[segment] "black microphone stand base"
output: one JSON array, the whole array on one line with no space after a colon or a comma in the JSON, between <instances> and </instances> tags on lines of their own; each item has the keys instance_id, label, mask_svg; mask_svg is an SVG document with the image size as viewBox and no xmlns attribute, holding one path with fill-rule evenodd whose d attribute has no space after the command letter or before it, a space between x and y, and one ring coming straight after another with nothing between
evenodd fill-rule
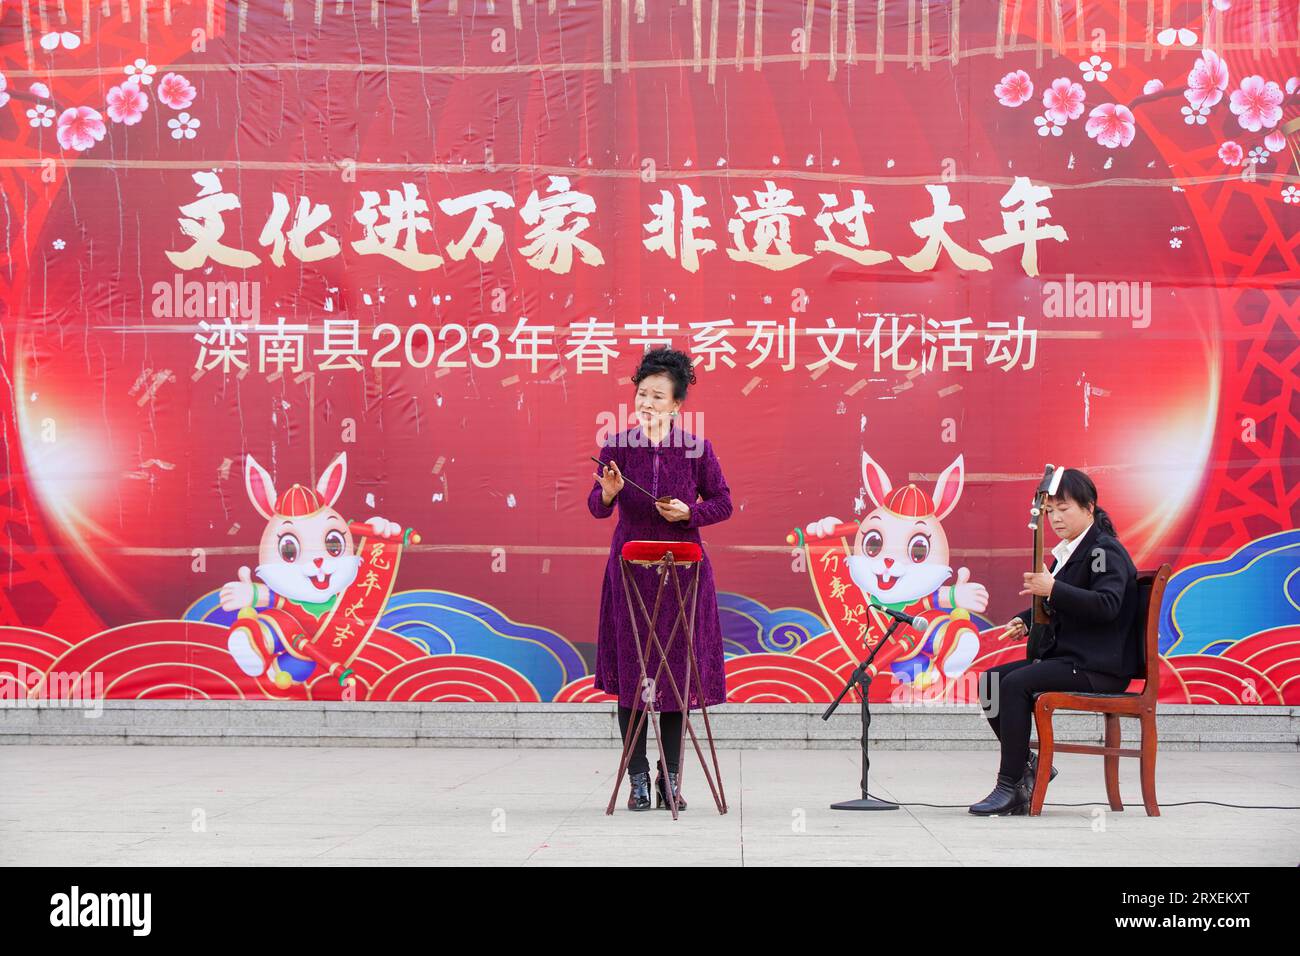
<instances>
[{"instance_id":1,"label":"black microphone stand base","mask_svg":"<svg viewBox=\"0 0 1300 956\"><path fill-rule=\"evenodd\" d=\"M887 643L901 621L895 619L867 658L858 665L848 679L839 694L822 715L824 721L829 719L851 688L857 687L860 699L862 774L860 785L861 798L829 805L831 810L871 811L899 809L899 804L878 800L869 796L868 784L869 766L870 687L872 679L870 668L871 662L882 647Z\"/></svg>"},{"instance_id":2,"label":"black microphone stand base","mask_svg":"<svg viewBox=\"0 0 1300 956\"><path fill-rule=\"evenodd\" d=\"M830 809L835 810L875 811L880 810L897 810L901 807L897 804L870 798L861 798L841 802L830 805Z\"/></svg>"}]
</instances>

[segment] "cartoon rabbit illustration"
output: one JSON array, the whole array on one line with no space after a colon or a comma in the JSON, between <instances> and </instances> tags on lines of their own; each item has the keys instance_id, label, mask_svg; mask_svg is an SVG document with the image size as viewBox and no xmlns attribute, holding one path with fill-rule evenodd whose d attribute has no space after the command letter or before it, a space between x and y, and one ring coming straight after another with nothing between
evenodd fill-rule
<instances>
[{"instance_id":1,"label":"cartoon rabbit illustration","mask_svg":"<svg viewBox=\"0 0 1300 956\"><path fill-rule=\"evenodd\" d=\"M361 563L349 524L333 507L342 492L346 476L346 453L340 453L323 472L314 490L296 483L277 497L270 475L248 454L245 460L245 487L254 508L269 522L261 535L257 568L240 567L237 581L226 583L220 590L220 605L226 611L240 611L240 625L232 628L227 645L237 665L250 677L264 676L281 688L306 680L317 666L315 661L294 651L292 638L313 634L338 604L340 595L355 581ZM378 516L365 521L377 536L401 535L401 527Z\"/></svg>"},{"instance_id":2,"label":"cartoon rabbit illustration","mask_svg":"<svg viewBox=\"0 0 1300 956\"><path fill-rule=\"evenodd\" d=\"M891 669L901 680L927 682L936 679L935 669L948 678L956 678L969 667L979 650L978 632L969 625L969 612L981 613L987 609L988 593L984 586L971 581L968 567L958 568L955 583L945 585L952 576L949 544L942 521L955 507L964 485L964 463L961 454L938 478L932 497L913 483L895 489L885 471L864 451L862 457L862 481L874 508L859 524L846 564L851 578L868 600L915 616L927 611L948 611L950 618L966 619L963 627L932 626L912 652L891 662ZM849 528L833 515L807 525L804 532L810 539L848 533Z\"/></svg>"}]
</instances>

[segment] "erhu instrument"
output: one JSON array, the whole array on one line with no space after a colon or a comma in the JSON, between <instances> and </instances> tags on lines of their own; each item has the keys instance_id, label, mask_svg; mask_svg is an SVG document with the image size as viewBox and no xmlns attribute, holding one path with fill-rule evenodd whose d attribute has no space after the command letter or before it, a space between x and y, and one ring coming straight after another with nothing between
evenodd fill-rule
<instances>
[{"instance_id":1,"label":"erhu instrument","mask_svg":"<svg viewBox=\"0 0 1300 956\"><path fill-rule=\"evenodd\" d=\"M1063 466L1055 467L1049 463L1035 492L1031 506L1028 526L1033 532L1031 573L1038 573L1043 568L1043 513L1046 498L1057 495L1065 469ZM1031 624L1028 631L1027 646L1027 660L1039 659L1050 648L1052 640L1049 627L1049 619L1042 596L1033 595Z\"/></svg>"}]
</instances>

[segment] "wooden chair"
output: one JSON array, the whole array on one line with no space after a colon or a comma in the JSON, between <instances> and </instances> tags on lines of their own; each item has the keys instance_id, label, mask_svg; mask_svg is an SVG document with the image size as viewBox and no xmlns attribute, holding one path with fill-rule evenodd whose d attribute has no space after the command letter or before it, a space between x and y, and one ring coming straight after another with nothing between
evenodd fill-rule
<instances>
[{"instance_id":1,"label":"wooden chair","mask_svg":"<svg viewBox=\"0 0 1300 956\"><path fill-rule=\"evenodd\" d=\"M1053 754L1057 752L1103 755L1105 764L1105 782L1110 808L1116 812L1124 809L1119 790L1119 757L1140 757L1140 773L1143 802L1148 816L1160 816L1154 780L1157 746L1156 708L1159 685L1158 630L1163 594L1172 571L1167 562L1156 570L1138 571L1138 618L1146 620L1140 660L1145 685L1140 692L1105 693L1044 692L1037 695L1034 714L1038 738L1030 747L1040 752L1029 813L1040 816L1051 774ZM1105 719L1104 745L1054 743L1053 714L1060 710L1102 713ZM1120 716L1136 717L1141 723L1140 749L1122 748Z\"/></svg>"}]
</instances>

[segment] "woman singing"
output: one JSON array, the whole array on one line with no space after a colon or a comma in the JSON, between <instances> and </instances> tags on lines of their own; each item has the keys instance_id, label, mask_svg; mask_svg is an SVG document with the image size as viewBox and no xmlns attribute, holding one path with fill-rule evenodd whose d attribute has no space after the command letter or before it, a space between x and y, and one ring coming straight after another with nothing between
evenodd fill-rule
<instances>
[{"instance_id":1,"label":"woman singing","mask_svg":"<svg viewBox=\"0 0 1300 956\"><path fill-rule=\"evenodd\" d=\"M638 426L608 438L600 454L602 468L589 494L588 506L595 518L608 518L618 503L619 519L613 535L603 581L595 670L595 687L619 698L618 715L624 741L640 694L640 666L620 569L621 548L629 540L701 541L699 528L728 519L732 512L729 490L711 443L681 431L677 418L688 388L696 382L690 358L681 351L659 348L646 352L633 378ZM691 685L690 707L717 705L725 700L724 658L713 571L707 553L701 562L694 633L699 678ZM686 808L678 787L683 717L669 681L656 681L655 709L661 712L661 728L667 776L679 809ZM646 753L646 717L629 763L630 783L629 810L650 808L649 770ZM668 652L668 665L680 691L685 688L688 661L681 627ZM652 609L659 579L653 567L631 566L631 582L639 589L648 611ZM670 584L654 626L661 642L666 642L677 617L677 601ZM656 782L656 805L667 806L668 798L661 765ZM657 498L672 497L662 503L624 484L624 475ZM646 662L652 678L659 662L652 651Z\"/></svg>"},{"instance_id":2,"label":"woman singing","mask_svg":"<svg viewBox=\"0 0 1300 956\"><path fill-rule=\"evenodd\" d=\"M1011 662L992 668L980 676L980 696L985 715L1001 745L1001 762L994 791L968 809L974 815L1026 814L1037 762L1029 749L1030 725L1036 693L1050 691L1113 693L1123 691L1139 669L1139 635L1135 633L1137 598L1136 568L1117 536L1109 517L1097 504L1097 489L1090 478L1076 469L1066 469L1057 495L1046 502L1046 514L1061 542L1053 549L1054 567L1025 575L1023 595L1042 596L1049 619L1047 640L1039 658ZM1025 637L1033 613L1029 609L1010 621L1007 638Z\"/></svg>"}]
</instances>

